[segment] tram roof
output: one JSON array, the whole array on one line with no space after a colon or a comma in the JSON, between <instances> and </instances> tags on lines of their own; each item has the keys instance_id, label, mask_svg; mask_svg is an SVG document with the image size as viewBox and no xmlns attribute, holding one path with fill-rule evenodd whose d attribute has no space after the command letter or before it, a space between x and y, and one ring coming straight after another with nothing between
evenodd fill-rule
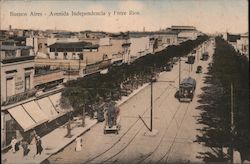
<instances>
[{"instance_id":1,"label":"tram roof","mask_svg":"<svg viewBox=\"0 0 250 164\"><path fill-rule=\"evenodd\" d=\"M180 85L180 86L185 87L190 87L196 84L196 83L195 79L194 79L190 77L183 79Z\"/></svg>"}]
</instances>

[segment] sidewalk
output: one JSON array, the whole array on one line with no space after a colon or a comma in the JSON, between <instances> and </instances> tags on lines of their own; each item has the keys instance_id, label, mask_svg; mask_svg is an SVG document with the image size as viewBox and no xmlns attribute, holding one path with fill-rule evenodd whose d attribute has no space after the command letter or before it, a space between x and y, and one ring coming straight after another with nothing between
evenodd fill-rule
<instances>
[{"instance_id":1,"label":"sidewalk","mask_svg":"<svg viewBox=\"0 0 250 164\"><path fill-rule=\"evenodd\" d=\"M82 127L76 126L77 121L73 123L73 127L74 127L71 132L73 136L70 138L66 138L65 136L67 133L67 129L65 125L62 126L54 130L41 138L42 141L43 151L41 155L37 155L34 159L33 156L36 152L34 147L29 146L30 151L28 155L24 158L23 155L23 150L20 145L20 150L15 153L12 153L10 149L6 154L2 154L2 162L6 164L17 164L21 163L26 164L33 164L40 163L44 161L54 154L55 154L64 148L71 143L79 136L80 136L86 132L97 123L97 119L92 119L92 121L89 117L85 117L85 122L86 126ZM122 100L117 101L117 105L119 106L126 102L127 101L132 97L138 93L143 89L149 85L150 84L144 84L144 85L135 90L128 96L124 96L120 99Z\"/></svg>"},{"instance_id":2,"label":"sidewalk","mask_svg":"<svg viewBox=\"0 0 250 164\"><path fill-rule=\"evenodd\" d=\"M73 136L70 138L66 138L65 136L67 133L67 129L65 125L62 126L54 130L40 139L42 140L43 151L41 155L37 155L34 159L33 156L36 152L34 151L36 151L34 147L29 146L30 151L28 155L25 157L23 157L23 150L21 147L19 151L15 152L17 153L12 153L10 149L6 154L2 154L2 159L3 163L13 164L17 164L21 163L30 164L40 163L48 158L52 155L63 149L64 147L68 145L72 142L79 136L80 136L90 129L93 126L97 123L96 119L92 120L87 117L86 116L85 122L86 126L84 127L77 127L77 126L73 128L71 132ZM74 126L74 122L73 125Z\"/></svg>"}]
</instances>

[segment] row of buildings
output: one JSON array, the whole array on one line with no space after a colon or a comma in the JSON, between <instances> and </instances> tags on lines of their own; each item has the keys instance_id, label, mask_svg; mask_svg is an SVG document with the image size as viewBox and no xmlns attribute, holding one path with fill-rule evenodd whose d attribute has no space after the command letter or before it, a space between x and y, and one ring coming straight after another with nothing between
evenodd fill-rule
<instances>
[{"instance_id":1,"label":"row of buildings","mask_svg":"<svg viewBox=\"0 0 250 164\"><path fill-rule=\"evenodd\" d=\"M223 34L223 39L225 40L234 47L235 51L239 52L240 54L245 55L249 60L249 36L247 31L247 33L239 34L231 34L227 32Z\"/></svg>"},{"instance_id":2,"label":"row of buildings","mask_svg":"<svg viewBox=\"0 0 250 164\"><path fill-rule=\"evenodd\" d=\"M2 150L8 147L13 136L20 140L34 130L50 126L56 120L65 115L70 109L60 106L60 95L63 88L62 83L73 78L79 77L105 69L112 65L117 65L125 63L129 64L141 57L148 54L153 54L164 49L170 45L177 45L184 41L196 39L201 33L191 26L174 26L164 30L153 32L129 32L116 34L112 33L86 31L78 32L55 31L51 30L43 31L11 29L0 32L1 78L1 146Z\"/></svg>"}]
</instances>

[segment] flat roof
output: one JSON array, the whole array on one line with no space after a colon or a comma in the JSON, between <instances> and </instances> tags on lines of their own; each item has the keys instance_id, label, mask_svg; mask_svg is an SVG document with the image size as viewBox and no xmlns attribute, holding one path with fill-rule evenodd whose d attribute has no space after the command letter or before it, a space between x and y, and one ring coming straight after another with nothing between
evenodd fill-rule
<instances>
[{"instance_id":1,"label":"flat roof","mask_svg":"<svg viewBox=\"0 0 250 164\"><path fill-rule=\"evenodd\" d=\"M27 49L25 50L30 49L33 47L29 46L20 46L6 45L1 45L0 50L15 50L19 49L23 50Z\"/></svg>"},{"instance_id":2,"label":"flat roof","mask_svg":"<svg viewBox=\"0 0 250 164\"><path fill-rule=\"evenodd\" d=\"M56 43L55 43L49 46L51 48L82 48L80 49L89 48L97 48L100 46L98 45L92 45L92 43L88 42L58 42Z\"/></svg>"}]
</instances>

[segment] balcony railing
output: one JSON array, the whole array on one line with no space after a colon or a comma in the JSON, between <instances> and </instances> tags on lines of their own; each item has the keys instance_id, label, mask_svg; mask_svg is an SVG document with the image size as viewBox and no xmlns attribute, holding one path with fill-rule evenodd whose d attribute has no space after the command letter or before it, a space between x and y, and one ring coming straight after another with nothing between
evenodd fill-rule
<instances>
[{"instance_id":1,"label":"balcony railing","mask_svg":"<svg viewBox=\"0 0 250 164\"><path fill-rule=\"evenodd\" d=\"M34 76L34 86L35 86L51 82L63 79L64 78L63 71L59 70L55 70L55 71L46 72L41 74L38 74Z\"/></svg>"},{"instance_id":2,"label":"balcony railing","mask_svg":"<svg viewBox=\"0 0 250 164\"><path fill-rule=\"evenodd\" d=\"M34 97L37 91L38 90L32 89L30 90L28 90L24 92L13 95L6 98L6 101L3 102L2 105L8 105L12 104L25 100L29 98Z\"/></svg>"},{"instance_id":3,"label":"balcony railing","mask_svg":"<svg viewBox=\"0 0 250 164\"><path fill-rule=\"evenodd\" d=\"M20 57L6 58L1 59L1 62L4 64L12 63L17 62L25 61L30 60L34 60L35 56L20 56Z\"/></svg>"}]
</instances>

